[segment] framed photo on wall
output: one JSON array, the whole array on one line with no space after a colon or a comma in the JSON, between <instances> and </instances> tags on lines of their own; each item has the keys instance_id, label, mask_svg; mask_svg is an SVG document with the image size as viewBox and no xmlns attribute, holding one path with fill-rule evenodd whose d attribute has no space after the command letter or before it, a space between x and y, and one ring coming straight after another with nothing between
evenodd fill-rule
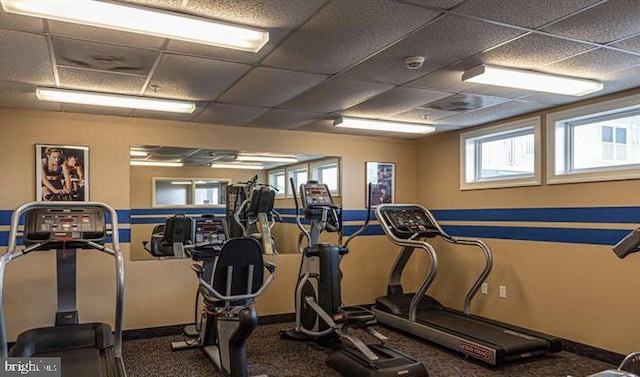
<instances>
[{"instance_id":1,"label":"framed photo on wall","mask_svg":"<svg viewBox=\"0 0 640 377\"><path fill-rule=\"evenodd\" d=\"M82 146L71 146L36 144L36 201L89 201L89 148Z\"/></svg>"},{"instance_id":2,"label":"framed photo on wall","mask_svg":"<svg viewBox=\"0 0 640 377\"><path fill-rule=\"evenodd\" d=\"M366 162L366 188L367 198L371 195L373 207L379 204L394 203L395 201L395 163L381 162ZM369 183L373 183L373 193L369 194Z\"/></svg>"}]
</instances>

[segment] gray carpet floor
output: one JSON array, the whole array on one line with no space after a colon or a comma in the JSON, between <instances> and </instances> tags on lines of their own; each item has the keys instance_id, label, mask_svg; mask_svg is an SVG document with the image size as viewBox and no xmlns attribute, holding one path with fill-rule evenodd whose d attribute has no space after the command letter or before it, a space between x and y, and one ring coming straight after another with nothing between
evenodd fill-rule
<instances>
[{"instance_id":1,"label":"gray carpet floor","mask_svg":"<svg viewBox=\"0 0 640 377\"><path fill-rule=\"evenodd\" d=\"M563 352L523 362L497 367L491 367L475 361L466 359L458 354L384 327L377 328L388 337L388 345L410 355L424 362L431 377L471 376L476 377L514 376L527 377L541 376L548 377L585 376L614 366L568 352ZM293 324L260 325L249 339L247 348L250 375L268 374L269 377L340 376L337 372L326 366L324 361L332 351L311 342L296 342L279 339L279 329L289 327ZM181 336L167 336L147 339L124 341L123 348L124 359L129 377L167 377L171 376L196 377L223 376L213 365L200 349L171 352L170 342L182 340ZM368 337L358 335L362 340Z\"/></svg>"}]
</instances>

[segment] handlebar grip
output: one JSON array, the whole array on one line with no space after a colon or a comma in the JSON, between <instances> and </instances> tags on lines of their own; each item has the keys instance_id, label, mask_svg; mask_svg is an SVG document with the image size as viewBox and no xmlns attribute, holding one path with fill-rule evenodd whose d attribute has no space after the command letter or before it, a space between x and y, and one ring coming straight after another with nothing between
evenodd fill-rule
<instances>
[{"instance_id":1,"label":"handlebar grip","mask_svg":"<svg viewBox=\"0 0 640 377\"><path fill-rule=\"evenodd\" d=\"M344 255L348 253L349 252L349 248L347 247L340 247L339 250L339 255Z\"/></svg>"}]
</instances>

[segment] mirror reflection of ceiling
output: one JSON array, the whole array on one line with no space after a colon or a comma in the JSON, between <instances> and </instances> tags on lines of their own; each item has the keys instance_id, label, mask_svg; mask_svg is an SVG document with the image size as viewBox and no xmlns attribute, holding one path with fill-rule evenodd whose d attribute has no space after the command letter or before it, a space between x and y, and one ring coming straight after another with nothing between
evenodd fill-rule
<instances>
[{"instance_id":1,"label":"mirror reflection of ceiling","mask_svg":"<svg viewBox=\"0 0 640 377\"><path fill-rule=\"evenodd\" d=\"M132 145L130 149L130 160L132 165L139 163L176 163L186 167L208 167L217 165L221 167L234 168L271 169L317 159L324 157L324 155L280 153L245 151L225 149L214 149L182 147L139 145Z\"/></svg>"}]
</instances>

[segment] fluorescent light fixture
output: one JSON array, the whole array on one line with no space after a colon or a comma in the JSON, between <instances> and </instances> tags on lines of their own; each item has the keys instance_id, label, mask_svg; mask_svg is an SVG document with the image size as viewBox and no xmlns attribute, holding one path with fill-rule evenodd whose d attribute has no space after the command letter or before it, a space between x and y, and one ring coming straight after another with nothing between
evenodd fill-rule
<instances>
[{"instance_id":1,"label":"fluorescent light fixture","mask_svg":"<svg viewBox=\"0 0 640 377\"><path fill-rule=\"evenodd\" d=\"M148 152L135 150L130 150L130 156L133 157L146 157L148 154Z\"/></svg>"},{"instance_id":2,"label":"fluorescent light fixture","mask_svg":"<svg viewBox=\"0 0 640 377\"><path fill-rule=\"evenodd\" d=\"M256 170L260 170L264 169L264 166L260 165L238 164L213 164L212 163L211 168L218 168L239 169Z\"/></svg>"},{"instance_id":3,"label":"fluorescent light fixture","mask_svg":"<svg viewBox=\"0 0 640 377\"><path fill-rule=\"evenodd\" d=\"M195 102L187 101L170 100L154 98L101 93L52 88L36 88L36 95L39 100L57 102L91 105L111 107L139 109L146 110L191 114L195 109Z\"/></svg>"},{"instance_id":4,"label":"fluorescent light fixture","mask_svg":"<svg viewBox=\"0 0 640 377\"><path fill-rule=\"evenodd\" d=\"M2 7L6 12L111 29L215 46L253 52L257 52L268 42L269 34L266 30L235 25L193 16L109 1L79 0L72 1L66 0L1 0Z\"/></svg>"},{"instance_id":5,"label":"fluorescent light fixture","mask_svg":"<svg viewBox=\"0 0 640 377\"><path fill-rule=\"evenodd\" d=\"M267 156L262 156L244 155L240 155L235 159L238 161L243 161L266 162L278 162L293 163L298 162L298 159L294 157L289 157Z\"/></svg>"},{"instance_id":6,"label":"fluorescent light fixture","mask_svg":"<svg viewBox=\"0 0 640 377\"><path fill-rule=\"evenodd\" d=\"M131 160L130 163L131 166L144 166L165 167L182 167L184 163L180 162L171 162L149 161L143 161Z\"/></svg>"},{"instance_id":7,"label":"fluorescent light fixture","mask_svg":"<svg viewBox=\"0 0 640 377\"><path fill-rule=\"evenodd\" d=\"M407 133L426 134L435 131L435 127L430 125L425 125L409 123L405 123L357 118L342 117L336 119L334 122L334 127L343 128L348 128L366 130L383 131L403 133Z\"/></svg>"},{"instance_id":8,"label":"fluorescent light fixture","mask_svg":"<svg viewBox=\"0 0 640 377\"><path fill-rule=\"evenodd\" d=\"M582 96L594 92L599 91L603 89L603 84L599 82L591 80L556 75L487 65L480 65L463 72L462 81L508 87L529 90L560 94L576 96Z\"/></svg>"},{"instance_id":9,"label":"fluorescent light fixture","mask_svg":"<svg viewBox=\"0 0 640 377\"><path fill-rule=\"evenodd\" d=\"M190 181L171 181L171 184L174 185L190 185L193 183Z\"/></svg>"}]
</instances>

